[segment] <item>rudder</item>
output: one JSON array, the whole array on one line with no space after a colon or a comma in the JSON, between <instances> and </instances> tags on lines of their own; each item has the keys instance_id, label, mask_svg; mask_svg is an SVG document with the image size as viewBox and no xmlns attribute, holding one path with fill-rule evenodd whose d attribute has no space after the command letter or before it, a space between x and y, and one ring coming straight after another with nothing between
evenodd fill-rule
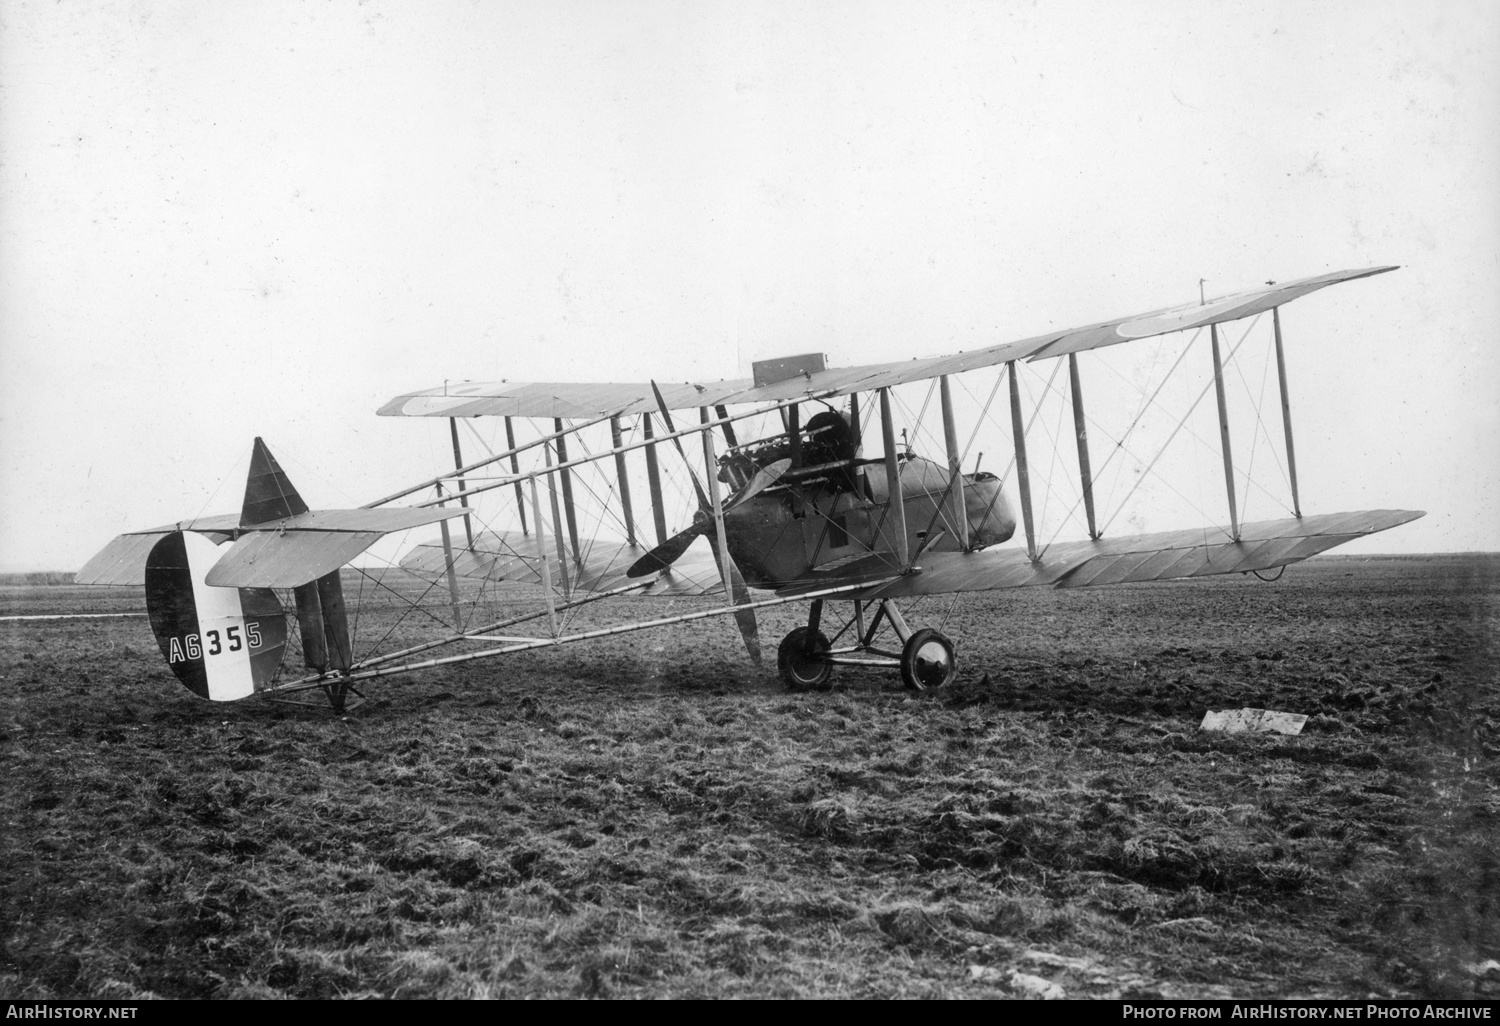
<instances>
[{"instance_id":1,"label":"rudder","mask_svg":"<svg viewBox=\"0 0 1500 1026\"><path fill-rule=\"evenodd\" d=\"M287 637L286 617L273 590L261 588L221 588L205 585L204 578L219 557L219 546L202 533L177 531L160 538L147 557L145 580L147 609L153 632L172 672L196 695L214 701L231 701L247 697L268 683L281 664Z\"/></svg>"}]
</instances>

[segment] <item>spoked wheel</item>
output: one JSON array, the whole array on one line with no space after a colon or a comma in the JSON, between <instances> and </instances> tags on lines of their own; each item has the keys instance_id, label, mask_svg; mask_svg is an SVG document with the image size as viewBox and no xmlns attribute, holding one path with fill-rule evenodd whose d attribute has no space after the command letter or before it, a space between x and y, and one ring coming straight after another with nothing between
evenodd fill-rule
<instances>
[{"instance_id":1,"label":"spoked wheel","mask_svg":"<svg viewBox=\"0 0 1500 1026\"><path fill-rule=\"evenodd\" d=\"M781 678L791 690L797 691L827 688L833 667L826 657L831 648L830 640L822 633L804 626L794 629L784 637L778 648L778 670Z\"/></svg>"},{"instance_id":2,"label":"spoked wheel","mask_svg":"<svg viewBox=\"0 0 1500 1026\"><path fill-rule=\"evenodd\" d=\"M907 688L920 691L946 686L957 678L958 668L954 644L947 636L934 629L924 628L913 633L904 646L900 666L903 682Z\"/></svg>"}]
</instances>

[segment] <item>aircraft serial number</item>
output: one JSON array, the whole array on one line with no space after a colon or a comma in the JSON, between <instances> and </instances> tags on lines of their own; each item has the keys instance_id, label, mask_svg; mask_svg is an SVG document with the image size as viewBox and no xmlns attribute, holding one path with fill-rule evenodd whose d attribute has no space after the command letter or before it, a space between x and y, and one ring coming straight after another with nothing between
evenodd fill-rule
<instances>
[{"instance_id":1,"label":"aircraft serial number","mask_svg":"<svg viewBox=\"0 0 1500 1026\"><path fill-rule=\"evenodd\" d=\"M206 657L213 657L225 652L237 652L247 643L251 651L261 648L262 638L256 622L246 622L243 640L238 625L225 628L222 641L220 630L210 630L203 633L201 640L199 634L187 634L180 639L175 636L170 639L168 662L173 663L194 660L205 657L204 642L207 648Z\"/></svg>"}]
</instances>

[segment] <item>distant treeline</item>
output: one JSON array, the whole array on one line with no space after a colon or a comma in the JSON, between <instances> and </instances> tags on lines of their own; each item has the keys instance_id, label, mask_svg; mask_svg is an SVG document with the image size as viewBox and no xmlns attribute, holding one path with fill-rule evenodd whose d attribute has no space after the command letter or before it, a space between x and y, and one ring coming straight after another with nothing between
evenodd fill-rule
<instances>
[{"instance_id":1,"label":"distant treeline","mask_svg":"<svg viewBox=\"0 0 1500 1026\"><path fill-rule=\"evenodd\" d=\"M41 585L69 585L74 583L75 574L71 572L50 572L8 573L0 573L0 585L9 585L13 586L24 585L36 586Z\"/></svg>"}]
</instances>

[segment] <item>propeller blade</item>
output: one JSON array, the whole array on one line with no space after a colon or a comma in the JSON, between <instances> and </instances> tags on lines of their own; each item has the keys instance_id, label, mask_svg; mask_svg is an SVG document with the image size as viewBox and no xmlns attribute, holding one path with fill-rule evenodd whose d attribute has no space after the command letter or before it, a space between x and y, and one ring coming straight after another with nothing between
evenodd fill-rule
<instances>
[{"instance_id":1,"label":"propeller blade","mask_svg":"<svg viewBox=\"0 0 1500 1026\"><path fill-rule=\"evenodd\" d=\"M744 608L736 612L734 616L750 658L757 668L762 667L762 656L759 638L757 617L754 608ZM732 557L726 560L727 566L721 564L720 570L733 605L744 605L750 601L747 585ZM719 548L715 546L716 557Z\"/></svg>"},{"instance_id":2,"label":"propeller blade","mask_svg":"<svg viewBox=\"0 0 1500 1026\"><path fill-rule=\"evenodd\" d=\"M710 520L706 522L696 522L691 526L666 540L648 552L629 567L625 575L630 578L638 578L667 569L683 554L696 538L702 535L714 533L714 523Z\"/></svg>"},{"instance_id":3,"label":"propeller blade","mask_svg":"<svg viewBox=\"0 0 1500 1026\"><path fill-rule=\"evenodd\" d=\"M735 495L724 504L724 512L726 513L747 501L763 490L776 482L791 466L791 459L784 459L772 463L758 470L754 477Z\"/></svg>"},{"instance_id":4,"label":"propeller blade","mask_svg":"<svg viewBox=\"0 0 1500 1026\"><path fill-rule=\"evenodd\" d=\"M652 550L625 571L628 578L637 578L665 570L683 554L699 536L717 536L712 520L697 523L674 536ZM721 562L719 547L711 543L711 548L729 599L732 605L746 605L750 600L748 588L741 572L731 557L725 562ZM757 667L763 665L756 614L752 607L735 611L734 616L749 655Z\"/></svg>"},{"instance_id":5,"label":"propeller blade","mask_svg":"<svg viewBox=\"0 0 1500 1026\"><path fill-rule=\"evenodd\" d=\"M638 578L667 569L682 555L696 538L704 535L715 536L717 532L713 519L703 518L654 548L639 559L625 572L627 577ZM750 499L780 478L790 466L791 460L780 460L761 469L745 487L724 505L725 513Z\"/></svg>"},{"instance_id":6,"label":"propeller blade","mask_svg":"<svg viewBox=\"0 0 1500 1026\"><path fill-rule=\"evenodd\" d=\"M743 605L751 601L742 573L718 543L712 546L726 592L733 605ZM734 614L749 655L757 667L762 665L757 619L753 609L741 609ZM666 549L685 535L694 532L673 558L679 556L698 533L717 535L713 520L708 518L701 528L698 523L662 545L634 565L627 575L649 560L656 551ZM778 465L774 464L757 474L736 499L743 501L768 485L785 472L785 468L771 472ZM674 437L673 442L688 469L702 510L709 511L713 506L688 459L679 439ZM651 385L669 434L676 434L668 407L658 386L652 380ZM727 507L720 506L721 515Z\"/></svg>"}]
</instances>

